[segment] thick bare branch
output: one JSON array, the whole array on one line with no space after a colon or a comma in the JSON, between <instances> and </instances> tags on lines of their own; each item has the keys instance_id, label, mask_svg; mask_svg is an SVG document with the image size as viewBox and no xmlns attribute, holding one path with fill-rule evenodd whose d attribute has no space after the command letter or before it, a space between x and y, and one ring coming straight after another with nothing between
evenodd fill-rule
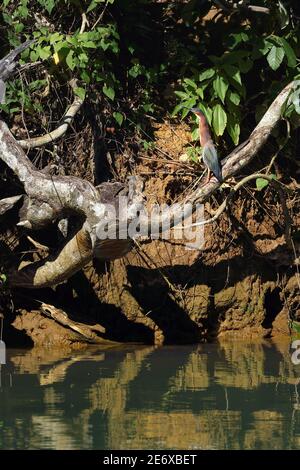
<instances>
[{"instance_id":1,"label":"thick bare branch","mask_svg":"<svg viewBox=\"0 0 300 470\"><path fill-rule=\"evenodd\" d=\"M13 271L9 277L10 285L15 287L20 286L30 288L39 288L59 284L74 274L89 262L93 256L91 239L89 235L86 231L82 229L69 241L56 257L48 258L39 262L30 264L18 271Z\"/></svg>"}]
</instances>

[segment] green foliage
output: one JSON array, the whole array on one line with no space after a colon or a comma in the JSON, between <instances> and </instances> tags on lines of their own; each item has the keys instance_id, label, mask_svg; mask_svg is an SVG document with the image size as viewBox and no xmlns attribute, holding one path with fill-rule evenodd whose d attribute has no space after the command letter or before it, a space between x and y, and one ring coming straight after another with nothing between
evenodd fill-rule
<instances>
[{"instance_id":1,"label":"green foliage","mask_svg":"<svg viewBox=\"0 0 300 470\"><path fill-rule=\"evenodd\" d=\"M256 187L259 191L263 189L269 185L269 181L267 179L263 178L257 178L256 181ZM275 174L271 174L269 175L272 179L276 179L276 175Z\"/></svg>"},{"instance_id":2,"label":"green foliage","mask_svg":"<svg viewBox=\"0 0 300 470\"><path fill-rule=\"evenodd\" d=\"M293 320L293 321L290 322L290 327L295 333L300 334L300 323Z\"/></svg>"},{"instance_id":3,"label":"green foliage","mask_svg":"<svg viewBox=\"0 0 300 470\"><path fill-rule=\"evenodd\" d=\"M298 56L300 47L299 27L291 20L288 2L283 3L277 0L269 16L264 15L264 21L263 28L261 21L262 17L258 14L251 17L252 24L238 26L237 21L227 36L223 34L224 40L220 39L218 47L211 43L211 38L202 36L203 41L207 41L204 47L207 51L218 50L219 54L204 57L200 66L192 66L181 80L181 88L174 92L180 100L173 112L174 117L179 112L184 119L188 112L184 107L198 106L202 109L208 120L215 138L221 137L226 140L228 135L235 146L238 144L244 115L241 111L249 100L260 94L260 101L255 113L261 117L261 111L265 106L283 86L288 81L296 77L300 71ZM299 94L296 90L289 100L288 114L295 112L299 113ZM264 6L269 6L268 1L263 1Z\"/></svg>"},{"instance_id":4,"label":"green foliage","mask_svg":"<svg viewBox=\"0 0 300 470\"><path fill-rule=\"evenodd\" d=\"M295 83L296 86L294 88L291 92L286 102L283 110L283 114L286 118L290 118L294 113L300 115L300 80L296 80Z\"/></svg>"},{"instance_id":5,"label":"green foliage","mask_svg":"<svg viewBox=\"0 0 300 470\"><path fill-rule=\"evenodd\" d=\"M248 130L244 129L253 116L260 117L265 109L285 83L300 75L299 59L300 47L299 27L296 20L300 13L290 0L274 0L269 15L254 13L245 19L245 11L237 9L232 16L223 11L216 21L203 21L212 3L192 0L185 2L161 2L147 0L3 0L0 9L0 23L3 33L2 41L5 47L3 53L28 38L35 38L36 42L22 54L21 62L25 63L41 61L51 79L60 86L72 77L77 79L78 87L75 92L80 98L93 99L100 94L101 105L110 110L109 116L118 126L131 125L127 116L132 112L135 116L134 121L140 123L145 116L158 111L163 112L173 107L173 116L180 114L182 118L187 118L189 107L197 106L203 111L212 129L213 137L219 140L219 145L238 145L242 131L248 135ZM1 106L2 111L11 114L19 113L21 109L33 113L44 106L45 101L40 93L46 85L41 80L31 88L18 79L9 85L6 104ZM300 114L299 92L294 89L284 110L285 116L290 119L296 113ZM165 90L171 84L175 91L168 101L163 101ZM193 117L192 139L198 141L197 119ZM270 7L270 1L260 0L259 5ZM83 23L84 13L88 23Z\"/></svg>"},{"instance_id":6,"label":"green foliage","mask_svg":"<svg viewBox=\"0 0 300 470\"><path fill-rule=\"evenodd\" d=\"M33 38L37 41L21 55L23 63L42 61L50 74L61 82L72 77L77 78L79 84L75 92L82 100L94 86L100 91L104 99L111 103L127 94L129 88L131 93L135 91L139 99L135 107L135 112L148 113L153 111L152 92L152 84L156 83L164 70L163 64L158 64L153 67L146 66L138 53L137 42L128 41L126 36L120 37L120 25L110 10L118 2L118 9L130 16L134 9L144 6L143 0L137 2L113 0L22 0L14 2L6 0L2 3L0 24L6 30L8 49L17 45L26 38ZM22 102L26 111L35 109L37 105L32 95L32 90L26 87L22 91L20 82L16 81L8 91L6 104L1 106L2 110L10 114L18 113ZM125 119L123 113L114 113L113 117L120 127ZM82 31L82 16L85 12L87 23ZM132 26L128 23L128 27L134 28L134 20L132 16ZM122 71L120 67L120 56L122 52Z\"/></svg>"},{"instance_id":7,"label":"green foliage","mask_svg":"<svg viewBox=\"0 0 300 470\"><path fill-rule=\"evenodd\" d=\"M25 89L20 79L16 79L15 81L9 82L7 83L6 96L5 104L1 104L1 109L8 114L19 113L23 109L30 113L41 111L42 107L40 100L36 98L39 96L41 91L45 88L46 84L46 80L36 80L31 82L27 85Z\"/></svg>"},{"instance_id":8,"label":"green foliage","mask_svg":"<svg viewBox=\"0 0 300 470\"><path fill-rule=\"evenodd\" d=\"M120 126L122 125L124 118L123 114L118 112L113 112L113 116L115 120L118 124Z\"/></svg>"},{"instance_id":9,"label":"green foliage","mask_svg":"<svg viewBox=\"0 0 300 470\"><path fill-rule=\"evenodd\" d=\"M197 163L201 158L202 153L199 147L191 147L193 146L186 148L186 152L189 158L192 162Z\"/></svg>"}]
</instances>

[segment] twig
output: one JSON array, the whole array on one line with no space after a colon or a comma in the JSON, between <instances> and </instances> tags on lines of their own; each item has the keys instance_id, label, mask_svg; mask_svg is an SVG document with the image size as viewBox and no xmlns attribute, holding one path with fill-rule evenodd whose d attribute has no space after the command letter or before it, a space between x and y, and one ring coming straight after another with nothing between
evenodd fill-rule
<instances>
[{"instance_id":1,"label":"twig","mask_svg":"<svg viewBox=\"0 0 300 470\"><path fill-rule=\"evenodd\" d=\"M266 7L264 7L253 5L247 5L245 8L251 11L259 13L270 14L270 9Z\"/></svg>"},{"instance_id":2,"label":"twig","mask_svg":"<svg viewBox=\"0 0 300 470\"><path fill-rule=\"evenodd\" d=\"M34 246L38 250L44 251L45 253L49 253L50 250L48 246L40 244L40 243L36 241L28 235L27 234L27 238Z\"/></svg>"},{"instance_id":3,"label":"twig","mask_svg":"<svg viewBox=\"0 0 300 470\"><path fill-rule=\"evenodd\" d=\"M105 5L100 15L92 27L91 30L94 30L95 28L102 19L106 10L108 5L108 1L106 1Z\"/></svg>"},{"instance_id":4,"label":"twig","mask_svg":"<svg viewBox=\"0 0 300 470\"><path fill-rule=\"evenodd\" d=\"M269 175L265 174L256 173L245 177L235 185L222 203L217 210L215 214L212 218L202 221L193 223L193 224L181 226L176 226L172 228L176 230L181 230L186 228L190 228L210 224L216 221L225 210L229 202L237 191L248 182L258 178L261 178L266 180L270 183L276 186L283 200L281 200L286 221L286 226L291 226L291 222L284 196L283 188L279 182ZM290 239L290 235L286 232L287 239ZM288 213L289 222L287 218Z\"/></svg>"},{"instance_id":5,"label":"twig","mask_svg":"<svg viewBox=\"0 0 300 470\"><path fill-rule=\"evenodd\" d=\"M81 18L82 16L82 21L80 30L80 34L83 34L85 30L86 26L89 26L89 22L88 21L85 13L82 13Z\"/></svg>"},{"instance_id":6,"label":"twig","mask_svg":"<svg viewBox=\"0 0 300 470\"><path fill-rule=\"evenodd\" d=\"M84 101L79 96L75 96L74 101L66 112L63 119L63 123L57 128L51 132L39 137L23 140L19 140L18 143L22 148L26 149L30 149L42 146L53 142L64 135L78 111L79 111ZM73 90L76 88L76 80L71 80L70 85Z\"/></svg>"}]
</instances>

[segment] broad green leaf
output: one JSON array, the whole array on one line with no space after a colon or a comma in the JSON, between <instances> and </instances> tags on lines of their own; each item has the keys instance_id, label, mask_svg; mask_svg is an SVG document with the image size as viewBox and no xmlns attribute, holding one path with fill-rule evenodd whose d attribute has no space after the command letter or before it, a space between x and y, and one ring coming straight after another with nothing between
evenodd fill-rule
<instances>
[{"instance_id":1,"label":"broad green leaf","mask_svg":"<svg viewBox=\"0 0 300 470\"><path fill-rule=\"evenodd\" d=\"M182 109L182 104L178 104L177 107L176 105L171 115L173 117L179 113L183 108Z\"/></svg>"},{"instance_id":2,"label":"broad green leaf","mask_svg":"<svg viewBox=\"0 0 300 470\"><path fill-rule=\"evenodd\" d=\"M24 24L22 23L18 23L16 24L15 25L15 31L16 33L20 33L22 32L24 28Z\"/></svg>"},{"instance_id":3,"label":"broad green leaf","mask_svg":"<svg viewBox=\"0 0 300 470\"><path fill-rule=\"evenodd\" d=\"M217 76L214 80L213 82L213 86L214 90L223 103L224 103L225 98L228 87L229 86L227 80L223 79L225 78L221 76Z\"/></svg>"},{"instance_id":4,"label":"broad green leaf","mask_svg":"<svg viewBox=\"0 0 300 470\"><path fill-rule=\"evenodd\" d=\"M87 14L88 13L97 7L99 4L103 3L107 2L106 3L110 4L114 3L114 0L92 0L87 10Z\"/></svg>"},{"instance_id":5,"label":"broad green leaf","mask_svg":"<svg viewBox=\"0 0 300 470\"><path fill-rule=\"evenodd\" d=\"M195 98L191 98L187 100L183 102L182 101L182 106L184 107L191 108L195 106L196 104L196 100Z\"/></svg>"},{"instance_id":6,"label":"broad green leaf","mask_svg":"<svg viewBox=\"0 0 300 470\"><path fill-rule=\"evenodd\" d=\"M45 3L45 8L49 14L51 14L53 9L55 5L55 1L53 0L47 0L43 3Z\"/></svg>"},{"instance_id":7,"label":"broad green leaf","mask_svg":"<svg viewBox=\"0 0 300 470\"><path fill-rule=\"evenodd\" d=\"M75 67L76 64L73 56L74 55L74 51L72 50L70 50L66 57L66 63L71 70L73 71Z\"/></svg>"},{"instance_id":8,"label":"broad green leaf","mask_svg":"<svg viewBox=\"0 0 300 470\"><path fill-rule=\"evenodd\" d=\"M74 46L78 46L79 42L79 38L80 40L82 35L77 37L78 36L72 36L68 35L67 37L66 35L66 41Z\"/></svg>"},{"instance_id":9,"label":"broad green leaf","mask_svg":"<svg viewBox=\"0 0 300 470\"><path fill-rule=\"evenodd\" d=\"M185 101L180 104L183 109L182 110L182 119L184 119L187 115L189 113L189 108L190 108L194 107L196 103L196 99L195 98L191 98L191 99ZM186 109L187 107L188 109Z\"/></svg>"},{"instance_id":10,"label":"broad green leaf","mask_svg":"<svg viewBox=\"0 0 300 470\"><path fill-rule=\"evenodd\" d=\"M284 57L285 53L284 49L281 47L273 46L267 56L267 60L272 70L276 71L280 66Z\"/></svg>"},{"instance_id":11,"label":"broad green leaf","mask_svg":"<svg viewBox=\"0 0 300 470\"><path fill-rule=\"evenodd\" d=\"M90 12L98 6L98 2L94 1L92 1L89 6L87 10L87 14L88 13Z\"/></svg>"},{"instance_id":12,"label":"broad green leaf","mask_svg":"<svg viewBox=\"0 0 300 470\"><path fill-rule=\"evenodd\" d=\"M115 92L113 88L111 87L107 87L109 86L104 85L102 89L105 95L113 101L115 97Z\"/></svg>"},{"instance_id":13,"label":"broad green leaf","mask_svg":"<svg viewBox=\"0 0 300 470\"><path fill-rule=\"evenodd\" d=\"M64 36L61 34L57 32L56 32L52 34L51 34L49 38L49 41L51 45L57 42L62 40Z\"/></svg>"},{"instance_id":14,"label":"broad green leaf","mask_svg":"<svg viewBox=\"0 0 300 470\"><path fill-rule=\"evenodd\" d=\"M154 109L153 104L149 103L145 103L147 104L142 105L142 109L147 113L152 112L154 112Z\"/></svg>"},{"instance_id":15,"label":"broad green leaf","mask_svg":"<svg viewBox=\"0 0 300 470\"><path fill-rule=\"evenodd\" d=\"M86 99L85 98L86 90L84 88L80 87L76 87L74 90L75 95L76 95L82 100Z\"/></svg>"},{"instance_id":16,"label":"broad green leaf","mask_svg":"<svg viewBox=\"0 0 300 470\"><path fill-rule=\"evenodd\" d=\"M198 106L204 114L210 126L212 122L212 113L213 115L212 109L207 106L205 106L201 103L199 103Z\"/></svg>"},{"instance_id":17,"label":"broad green leaf","mask_svg":"<svg viewBox=\"0 0 300 470\"><path fill-rule=\"evenodd\" d=\"M242 82L240 72L238 69L232 76L232 79L240 85L242 85Z\"/></svg>"},{"instance_id":18,"label":"broad green leaf","mask_svg":"<svg viewBox=\"0 0 300 470\"><path fill-rule=\"evenodd\" d=\"M199 128L198 126L192 131L191 135L192 141L200 140L199 139Z\"/></svg>"},{"instance_id":19,"label":"broad green leaf","mask_svg":"<svg viewBox=\"0 0 300 470\"><path fill-rule=\"evenodd\" d=\"M33 62L37 61L37 60L39 56L37 52L33 50L30 53L30 60Z\"/></svg>"},{"instance_id":20,"label":"broad green leaf","mask_svg":"<svg viewBox=\"0 0 300 470\"><path fill-rule=\"evenodd\" d=\"M123 114L118 112L114 112L113 115L114 118L119 125L120 126L122 125L124 118Z\"/></svg>"},{"instance_id":21,"label":"broad green leaf","mask_svg":"<svg viewBox=\"0 0 300 470\"><path fill-rule=\"evenodd\" d=\"M22 5L21 3L21 7L20 5L17 11L18 16L22 18L27 19L27 18L29 15L29 11L26 5L24 4Z\"/></svg>"},{"instance_id":22,"label":"broad green leaf","mask_svg":"<svg viewBox=\"0 0 300 470\"><path fill-rule=\"evenodd\" d=\"M96 42L90 41L85 41L87 42L83 42L82 45L83 47L90 48L95 48L97 47L95 43Z\"/></svg>"},{"instance_id":23,"label":"broad green leaf","mask_svg":"<svg viewBox=\"0 0 300 470\"><path fill-rule=\"evenodd\" d=\"M182 114L182 119L183 119L187 116L189 111L187 110L189 109L183 109Z\"/></svg>"},{"instance_id":24,"label":"broad green leaf","mask_svg":"<svg viewBox=\"0 0 300 470\"><path fill-rule=\"evenodd\" d=\"M258 190L261 190L267 186L268 186L269 182L268 180L261 178L257 178L256 181L256 186Z\"/></svg>"},{"instance_id":25,"label":"broad green leaf","mask_svg":"<svg viewBox=\"0 0 300 470\"><path fill-rule=\"evenodd\" d=\"M230 114L228 114L227 117L227 124L226 128L234 144L234 145L238 145L239 141L240 131L240 126L235 117Z\"/></svg>"},{"instance_id":26,"label":"broad green leaf","mask_svg":"<svg viewBox=\"0 0 300 470\"><path fill-rule=\"evenodd\" d=\"M230 37L232 39L232 43L230 47L230 49L234 49L239 43L243 42L247 42L249 39L249 35L246 33L244 32L239 33L231 34Z\"/></svg>"},{"instance_id":27,"label":"broad green leaf","mask_svg":"<svg viewBox=\"0 0 300 470\"><path fill-rule=\"evenodd\" d=\"M195 89L197 88L197 87L196 83L192 80L188 78L185 78L184 81L185 83Z\"/></svg>"},{"instance_id":28,"label":"broad green leaf","mask_svg":"<svg viewBox=\"0 0 300 470\"><path fill-rule=\"evenodd\" d=\"M66 42L68 41L59 41L61 42L54 43L53 47L55 52L59 52L62 48L65 48L70 49L70 47L68 43Z\"/></svg>"},{"instance_id":29,"label":"broad green leaf","mask_svg":"<svg viewBox=\"0 0 300 470\"><path fill-rule=\"evenodd\" d=\"M266 55L272 47L273 44L269 41L266 39L262 39L260 43L259 44L258 49L261 53L262 55Z\"/></svg>"},{"instance_id":30,"label":"broad green leaf","mask_svg":"<svg viewBox=\"0 0 300 470\"><path fill-rule=\"evenodd\" d=\"M87 63L88 63L89 59L86 53L80 53L78 57L80 65L81 68L85 68Z\"/></svg>"},{"instance_id":31,"label":"broad green leaf","mask_svg":"<svg viewBox=\"0 0 300 470\"><path fill-rule=\"evenodd\" d=\"M291 94L288 100L287 105L289 107L291 106L293 111L294 109L298 115L299 113L300 115L300 89L298 88L292 93Z\"/></svg>"},{"instance_id":32,"label":"broad green leaf","mask_svg":"<svg viewBox=\"0 0 300 470\"><path fill-rule=\"evenodd\" d=\"M39 57L43 60L44 60L48 59L51 55L50 46L43 47L38 46L36 50L39 55Z\"/></svg>"},{"instance_id":33,"label":"broad green leaf","mask_svg":"<svg viewBox=\"0 0 300 470\"><path fill-rule=\"evenodd\" d=\"M48 13L51 14L53 9L55 5L55 0L38 0L38 3L44 8L45 8Z\"/></svg>"},{"instance_id":34,"label":"broad green leaf","mask_svg":"<svg viewBox=\"0 0 300 470\"><path fill-rule=\"evenodd\" d=\"M245 95L245 88L242 83L241 76L239 69L235 66L230 65L228 64L224 64L223 68L228 78L229 83L232 84L239 93L240 94L244 97Z\"/></svg>"},{"instance_id":35,"label":"broad green leaf","mask_svg":"<svg viewBox=\"0 0 300 470\"><path fill-rule=\"evenodd\" d=\"M293 49L290 45L286 40L286 39L282 37L278 37L278 40L282 46L284 50L285 54L287 58L288 66L293 68L296 67L297 62L297 58Z\"/></svg>"},{"instance_id":36,"label":"broad green leaf","mask_svg":"<svg viewBox=\"0 0 300 470\"><path fill-rule=\"evenodd\" d=\"M211 68L209 69L208 69L203 72L199 75L199 81L203 81L207 79L212 78L215 74L215 70Z\"/></svg>"},{"instance_id":37,"label":"broad green leaf","mask_svg":"<svg viewBox=\"0 0 300 470\"><path fill-rule=\"evenodd\" d=\"M203 88L197 88L196 93L199 97L200 96L201 99L204 99L204 93Z\"/></svg>"},{"instance_id":38,"label":"broad green leaf","mask_svg":"<svg viewBox=\"0 0 300 470\"><path fill-rule=\"evenodd\" d=\"M90 76L88 72L84 69L81 73L80 76L83 81L87 83L90 83Z\"/></svg>"},{"instance_id":39,"label":"broad green leaf","mask_svg":"<svg viewBox=\"0 0 300 470\"><path fill-rule=\"evenodd\" d=\"M230 90L227 93L227 99L235 105L238 106L240 103L241 98L239 94Z\"/></svg>"},{"instance_id":40,"label":"broad green leaf","mask_svg":"<svg viewBox=\"0 0 300 470\"><path fill-rule=\"evenodd\" d=\"M291 329L292 329L298 333L300 333L300 323L298 322L292 321L291 324Z\"/></svg>"},{"instance_id":41,"label":"broad green leaf","mask_svg":"<svg viewBox=\"0 0 300 470\"><path fill-rule=\"evenodd\" d=\"M226 113L223 108L220 104L217 104L213 109L213 127L216 135L219 136L223 135L227 122L227 117Z\"/></svg>"},{"instance_id":42,"label":"broad green leaf","mask_svg":"<svg viewBox=\"0 0 300 470\"><path fill-rule=\"evenodd\" d=\"M175 94L181 98L185 99L189 97L189 96L190 95L185 92L179 91L175 91Z\"/></svg>"},{"instance_id":43,"label":"broad green leaf","mask_svg":"<svg viewBox=\"0 0 300 470\"><path fill-rule=\"evenodd\" d=\"M256 181L256 186L258 190L262 190L264 188L268 186L269 182L269 181L263 178L257 178ZM275 174L271 174L269 175L272 179L276 179L276 175Z\"/></svg>"}]
</instances>

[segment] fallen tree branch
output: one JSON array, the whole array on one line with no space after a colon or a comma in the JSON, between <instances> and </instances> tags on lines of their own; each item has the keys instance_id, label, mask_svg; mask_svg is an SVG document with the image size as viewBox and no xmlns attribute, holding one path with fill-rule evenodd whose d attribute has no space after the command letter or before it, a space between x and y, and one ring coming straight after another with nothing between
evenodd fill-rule
<instances>
[{"instance_id":1,"label":"fallen tree branch","mask_svg":"<svg viewBox=\"0 0 300 470\"><path fill-rule=\"evenodd\" d=\"M60 138L65 134L73 120L75 116L85 101L78 96L76 94L73 102L66 112L62 120L62 124L57 128L49 133L42 136L23 140L19 140L18 143L22 148L26 149L30 149L43 146L53 142ZM76 82L77 81L73 80L69 83L74 92L74 90L76 87Z\"/></svg>"},{"instance_id":2,"label":"fallen tree branch","mask_svg":"<svg viewBox=\"0 0 300 470\"><path fill-rule=\"evenodd\" d=\"M97 324L91 326L78 322L71 320L66 313L62 310L57 308L50 304L42 303L41 310L46 316L51 318L61 325L67 327L75 332L86 341L90 343L96 344L103 343L102 338L97 335L96 331L100 332L101 334L105 334L105 328Z\"/></svg>"}]
</instances>

